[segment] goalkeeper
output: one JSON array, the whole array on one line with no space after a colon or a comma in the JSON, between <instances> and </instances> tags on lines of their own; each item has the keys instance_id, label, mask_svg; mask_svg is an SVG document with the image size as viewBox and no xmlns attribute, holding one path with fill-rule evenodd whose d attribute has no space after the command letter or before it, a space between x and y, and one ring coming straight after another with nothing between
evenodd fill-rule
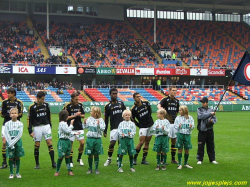
<instances>
[{"instance_id":1,"label":"goalkeeper","mask_svg":"<svg viewBox=\"0 0 250 187\"><path fill-rule=\"evenodd\" d=\"M197 160L198 160L197 164L202 164L204 155L204 147L206 143L208 158L209 156L209 161L213 164L219 164L217 163L219 162L215 161L214 136L213 126L217 121L216 117L215 116L216 113L210 108L208 106L208 99L207 97L203 97L200 101L202 103L202 107L201 107L197 109L198 123L197 128L199 132L198 135L198 143Z\"/></svg>"}]
</instances>

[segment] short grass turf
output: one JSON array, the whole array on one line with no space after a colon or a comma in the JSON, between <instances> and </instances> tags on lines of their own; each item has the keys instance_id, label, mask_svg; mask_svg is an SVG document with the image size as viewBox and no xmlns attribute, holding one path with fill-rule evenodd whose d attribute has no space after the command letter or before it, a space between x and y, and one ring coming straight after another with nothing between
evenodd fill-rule
<instances>
[{"instance_id":1,"label":"short grass turf","mask_svg":"<svg viewBox=\"0 0 250 187\"><path fill-rule=\"evenodd\" d=\"M168 165L166 171L155 171L156 163L156 153L152 151L155 136L152 138L147 159L150 165L144 165L140 164L142 156L142 149L138 157L138 165L134 166L137 172L133 173L129 171L129 160L128 156L123 156L123 167L124 173L118 173L116 164L117 146L115 148L111 165L107 167L103 166L107 158L107 153L109 142L109 138L102 138L104 149L104 155L100 155L100 161L99 165L100 175L93 174L87 175L88 165L86 154L82 156L85 165L81 166L76 162L78 151L78 142L74 142L74 167L72 168L75 176L68 176L65 161L63 161L59 177L54 177L55 169L52 169L47 147L45 141L41 142L40 153L40 169L34 169L35 163L33 154L34 152L34 143L31 137L29 137L27 129L27 116L25 113L21 120L25 126L22 139L25 152L25 157L21 158L21 167L20 172L23 179L8 179L9 173L9 168L0 170L0 187L6 187L13 186L24 187L33 186L31 187L42 186L58 186L62 187L67 186L126 186L130 187L135 186L139 187L152 186L202 186L218 186L227 182L234 185L235 182L246 186L250 186L249 163L249 153L250 143L249 138L250 130L249 126L250 112L217 112L218 123L214 126L215 138L215 143L216 159L219 163L219 165L210 164L206 152L203 165L197 165L196 157L197 149L197 136L198 132L196 128L192 131L192 139L193 149L190 151L189 164L195 168L191 169L184 168L181 170L177 170L177 165L173 164ZM55 152L55 159L57 162L57 144L58 114L52 114L53 145ZM136 147L139 140L137 133L134 139ZM196 126L197 113L191 113L195 120ZM167 161L169 164L171 155L169 151ZM198 183L188 184L188 182L201 182L200 185ZM153 117L156 121L156 115L154 112ZM87 113L86 117L90 116ZM0 122L2 124L2 118Z\"/></svg>"}]
</instances>

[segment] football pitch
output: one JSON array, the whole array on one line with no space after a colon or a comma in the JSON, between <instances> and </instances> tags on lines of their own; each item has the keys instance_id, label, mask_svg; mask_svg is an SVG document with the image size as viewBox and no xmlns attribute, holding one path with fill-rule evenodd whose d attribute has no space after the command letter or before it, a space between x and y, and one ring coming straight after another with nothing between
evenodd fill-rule
<instances>
[{"instance_id":1,"label":"football pitch","mask_svg":"<svg viewBox=\"0 0 250 187\"><path fill-rule=\"evenodd\" d=\"M21 164L20 173L23 179L9 179L9 167L0 171L0 187L10 187L14 186L18 187L55 186L66 187L77 186L112 186L131 187L172 186L176 187L189 186L250 186L249 163L249 150L250 146L249 135L250 135L249 120L250 112L217 112L218 123L214 126L215 138L215 144L216 160L220 164L214 165L209 162L206 152L205 153L204 161L202 165L197 165L196 157L197 147L197 138L198 132L196 128L192 131L192 142L193 148L190 152L189 163L194 169L183 168L182 170L177 170L177 165L173 164L168 165L166 171L155 171L156 165L156 153L152 151L154 140L154 135L152 138L147 159L150 165L144 165L140 164L142 156L142 149L138 157L138 163L135 167L136 172L132 173L129 169L129 160L128 156L123 156L123 167L124 173L118 173L116 163L116 154L118 145L116 145L111 165L105 168L103 165L107 158L107 151L109 143L109 133L107 138L102 138L104 149L104 155L100 155L100 161L99 165L100 175L92 174L87 175L88 167L87 155L83 154L82 159L85 166L81 166L76 162L79 142L74 142L74 165L73 170L74 176L68 176L65 161L63 161L59 177L54 177L55 169L52 169L47 147L45 141L41 142L40 153L40 169L34 169L35 165L34 154L34 143L31 137L29 137L27 127L27 116L25 113L21 120L24 124L24 132L22 137L25 156L21 158ZM59 122L57 113L52 115L53 146L55 151L55 159L57 162L57 140L58 142L57 131ZM136 147L139 139L137 133L134 139ZM194 112L190 114L194 117L196 126L197 115ZM167 161L169 163L172 155L169 151ZM156 112L152 116L156 121ZM0 123L4 120L1 118ZM86 117L90 116L87 113ZM2 156L0 160L2 163Z\"/></svg>"}]
</instances>

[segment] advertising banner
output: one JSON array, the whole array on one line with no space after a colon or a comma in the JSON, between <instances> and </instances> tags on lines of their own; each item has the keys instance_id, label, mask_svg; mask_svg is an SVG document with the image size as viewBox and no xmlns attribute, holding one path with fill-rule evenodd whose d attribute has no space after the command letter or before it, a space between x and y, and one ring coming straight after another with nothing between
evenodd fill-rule
<instances>
[{"instance_id":1,"label":"advertising banner","mask_svg":"<svg viewBox=\"0 0 250 187\"><path fill-rule=\"evenodd\" d=\"M176 70L175 68L175 75L189 76L190 74L190 69L177 68Z\"/></svg>"},{"instance_id":2,"label":"advertising banner","mask_svg":"<svg viewBox=\"0 0 250 187\"><path fill-rule=\"evenodd\" d=\"M116 70L116 74L119 75L135 75L135 68L117 68Z\"/></svg>"},{"instance_id":3,"label":"advertising banner","mask_svg":"<svg viewBox=\"0 0 250 187\"><path fill-rule=\"evenodd\" d=\"M35 67L35 74L55 74L56 72L56 68L54 67Z\"/></svg>"},{"instance_id":4,"label":"advertising banner","mask_svg":"<svg viewBox=\"0 0 250 187\"><path fill-rule=\"evenodd\" d=\"M208 69L208 76L225 76L225 69Z\"/></svg>"},{"instance_id":5,"label":"advertising banner","mask_svg":"<svg viewBox=\"0 0 250 187\"><path fill-rule=\"evenodd\" d=\"M81 67L78 67L77 70L77 74L96 74L96 68Z\"/></svg>"},{"instance_id":6,"label":"advertising banner","mask_svg":"<svg viewBox=\"0 0 250 187\"><path fill-rule=\"evenodd\" d=\"M0 74L11 74L12 72L12 66L0 66Z\"/></svg>"},{"instance_id":7,"label":"advertising banner","mask_svg":"<svg viewBox=\"0 0 250 187\"><path fill-rule=\"evenodd\" d=\"M35 74L35 67L33 66L13 66L13 74Z\"/></svg>"},{"instance_id":8,"label":"advertising banner","mask_svg":"<svg viewBox=\"0 0 250 187\"><path fill-rule=\"evenodd\" d=\"M171 69L159 68L155 68L154 70L154 74L157 75L174 75L174 73L175 69Z\"/></svg>"},{"instance_id":9,"label":"advertising banner","mask_svg":"<svg viewBox=\"0 0 250 187\"><path fill-rule=\"evenodd\" d=\"M116 75L116 69L114 68L97 68L96 74L103 75Z\"/></svg>"},{"instance_id":10,"label":"advertising banner","mask_svg":"<svg viewBox=\"0 0 250 187\"><path fill-rule=\"evenodd\" d=\"M190 75L193 76L208 76L208 69L191 69L190 71Z\"/></svg>"},{"instance_id":11,"label":"advertising banner","mask_svg":"<svg viewBox=\"0 0 250 187\"><path fill-rule=\"evenodd\" d=\"M56 74L76 74L76 67L56 67Z\"/></svg>"},{"instance_id":12,"label":"advertising banner","mask_svg":"<svg viewBox=\"0 0 250 187\"><path fill-rule=\"evenodd\" d=\"M154 75L154 68L135 68L135 75Z\"/></svg>"}]
</instances>

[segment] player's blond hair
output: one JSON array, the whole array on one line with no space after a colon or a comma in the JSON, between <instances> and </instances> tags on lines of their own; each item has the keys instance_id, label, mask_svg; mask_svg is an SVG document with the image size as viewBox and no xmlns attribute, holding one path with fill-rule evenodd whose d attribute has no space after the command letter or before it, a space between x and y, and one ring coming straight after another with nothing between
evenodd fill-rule
<instances>
[{"instance_id":1,"label":"player's blond hair","mask_svg":"<svg viewBox=\"0 0 250 187\"><path fill-rule=\"evenodd\" d=\"M189 114L188 107L186 105L182 105L179 107L180 108L178 109L183 111L183 116L187 119L189 119Z\"/></svg>"},{"instance_id":2,"label":"player's blond hair","mask_svg":"<svg viewBox=\"0 0 250 187\"><path fill-rule=\"evenodd\" d=\"M101 118L102 113L101 112L101 108L94 106L91 108L91 112L92 111L94 116L91 116L97 119Z\"/></svg>"},{"instance_id":3,"label":"player's blond hair","mask_svg":"<svg viewBox=\"0 0 250 187\"><path fill-rule=\"evenodd\" d=\"M122 116L123 118L125 114L128 113L129 113L131 117L131 111L127 109L123 111Z\"/></svg>"},{"instance_id":4,"label":"player's blond hair","mask_svg":"<svg viewBox=\"0 0 250 187\"><path fill-rule=\"evenodd\" d=\"M18 114L18 109L16 108L11 108L10 110L10 114L12 111L17 111Z\"/></svg>"},{"instance_id":5,"label":"player's blond hair","mask_svg":"<svg viewBox=\"0 0 250 187\"><path fill-rule=\"evenodd\" d=\"M165 109L161 109L157 110L157 114L158 113L162 115L164 115L164 117L165 117L167 113Z\"/></svg>"}]
</instances>

